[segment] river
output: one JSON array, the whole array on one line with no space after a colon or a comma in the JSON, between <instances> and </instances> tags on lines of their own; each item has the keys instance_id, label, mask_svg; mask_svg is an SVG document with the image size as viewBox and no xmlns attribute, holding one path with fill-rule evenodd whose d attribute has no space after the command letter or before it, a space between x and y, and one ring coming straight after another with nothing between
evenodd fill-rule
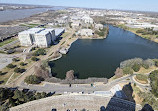
<instances>
[{"instance_id":1,"label":"river","mask_svg":"<svg viewBox=\"0 0 158 111\"><path fill-rule=\"evenodd\" d=\"M158 44L148 40L142 38L128 31L123 30L123 29L112 26L110 26L109 34L107 38L103 40L78 40L72 44L68 54L63 56L62 58L54 62L54 66L52 68L53 73L58 77L61 78L65 78L65 73L70 70L74 70L76 74L78 74L80 79L91 77L104 77L109 78L113 76L116 68L119 67L120 62L129 59L133 58L138 57L145 59L150 58L158 58Z\"/></svg>"},{"instance_id":2,"label":"river","mask_svg":"<svg viewBox=\"0 0 158 111\"><path fill-rule=\"evenodd\" d=\"M55 7L51 8L42 8L28 9L13 10L8 10L0 11L0 22L5 22L13 20L22 19L27 17L31 17L29 16L34 15L39 13L46 12L48 10L55 10L64 9L61 7Z\"/></svg>"}]
</instances>

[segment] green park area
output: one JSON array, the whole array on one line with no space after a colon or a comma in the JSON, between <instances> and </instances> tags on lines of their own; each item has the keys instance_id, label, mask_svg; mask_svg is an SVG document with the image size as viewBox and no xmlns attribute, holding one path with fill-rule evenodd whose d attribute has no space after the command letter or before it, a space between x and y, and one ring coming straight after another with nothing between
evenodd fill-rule
<instances>
[{"instance_id":1,"label":"green park area","mask_svg":"<svg viewBox=\"0 0 158 111\"><path fill-rule=\"evenodd\" d=\"M158 39L158 31L154 31L154 29L152 28L134 28L128 27L124 24L120 24L116 26L119 27L134 33L139 36L143 37L143 38L151 40L155 42L158 42L157 37Z\"/></svg>"}]
</instances>

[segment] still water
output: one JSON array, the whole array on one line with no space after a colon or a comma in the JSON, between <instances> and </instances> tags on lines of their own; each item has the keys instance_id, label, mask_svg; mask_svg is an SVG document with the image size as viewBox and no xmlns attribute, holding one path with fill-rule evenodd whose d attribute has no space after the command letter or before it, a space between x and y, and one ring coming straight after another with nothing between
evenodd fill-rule
<instances>
[{"instance_id":1,"label":"still water","mask_svg":"<svg viewBox=\"0 0 158 111\"><path fill-rule=\"evenodd\" d=\"M78 40L74 43L73 43L71 48L70 49L68 54L64 56L60 59L54 62L54 66L52 68L53 72L57 74L56 77L63 78L65 78L65 73L70 70L74 70L75 72L79 74L79 78L98 77L104 77L109 78L113 76L116 68L119 67L120 62L129 59L133 58L138 57L145 59L150 58L158 58L158 44L142 38L128 31L112 26L110 26L109 34L107 38L103 40Z\"/></svg>"},{"instance_id":2,"label":"still water","mask_svg":"<svg viewBox=\"0 0 158 111\"><path fill-rule=\"evenodd\" d=\"M29 16L40 13L45 12L48 10L56 10L63 9L63 7L54 7L52 8L42 8L28 9L13 10L10 10L0 11L0 22L6 22L12 20L22 19L27 17L31 17Z\"/></svg>"}]
</instances>

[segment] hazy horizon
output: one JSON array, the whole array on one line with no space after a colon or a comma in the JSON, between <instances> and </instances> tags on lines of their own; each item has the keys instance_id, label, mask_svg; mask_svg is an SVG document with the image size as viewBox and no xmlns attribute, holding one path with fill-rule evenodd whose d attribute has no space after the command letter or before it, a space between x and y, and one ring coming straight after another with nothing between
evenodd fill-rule
<instances>
[{"instance_id":1,"label":"hazy horizon","mask_svg":"<svg viewBox=\"0 0 158 111\"><path fill-rule=\"evenodd\" d=\"M96 0L79 0L81 1L72 0L66 1L68 0L56 0L50 1L52 0L48 0L42 1L44 0L38 0L38 2L36 2L32 0L20 1L22 0L1 0L0 3L17 4L35 5L39 5L56 6L60 6L71 7L88 8L106 9L111 9L122 10L139 11L147 11L158 12L158 5L155 4L158 4L158 1L154 0L149 0L151 1L145 0L138 0L140 1L135 0L131 1L127 0L118 0L120 1L114 0L109 1L105 0L98 0L96 3Z\"/></svg>"}]
</instances>

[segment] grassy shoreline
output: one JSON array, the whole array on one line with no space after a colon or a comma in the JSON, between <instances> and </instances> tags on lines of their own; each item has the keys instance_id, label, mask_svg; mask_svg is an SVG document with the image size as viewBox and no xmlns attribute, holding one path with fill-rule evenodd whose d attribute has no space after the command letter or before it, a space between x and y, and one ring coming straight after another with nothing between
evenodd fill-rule
<instances>
[{"instance_id":1,"label":"grassy shoreline","mask_svg":"<svg viewBox=\"0 0 158 111\"><path fill-rule=\"evenodd\" d=\"M154 42L158 43L158 38L156 38L156 35L143 35L140 33L135 32L137 31L141 28L132 28L128 27L123 24L119 24L117 25L113 25L119 28L121 28L125 30L129 31L137 35L138 36L142 37L142 38L150 40Z\"/></svg>"}]
</instances>

